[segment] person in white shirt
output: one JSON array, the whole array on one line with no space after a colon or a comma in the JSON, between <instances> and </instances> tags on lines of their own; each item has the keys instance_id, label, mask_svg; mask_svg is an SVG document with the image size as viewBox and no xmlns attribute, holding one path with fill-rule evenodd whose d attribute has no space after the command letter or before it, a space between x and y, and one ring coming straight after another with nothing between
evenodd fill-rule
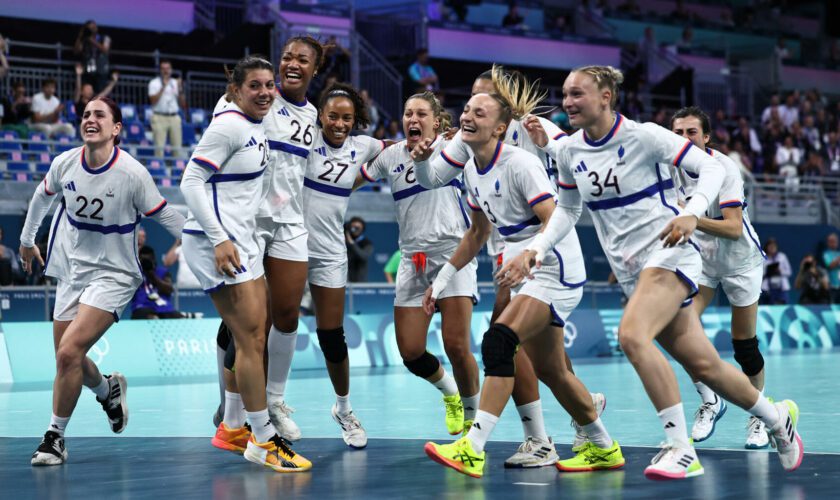
<instances>
[{"instance_id":1,"label":"person in white shirt","mask_svg":"<svg viewBox=\"0 0 840 500\"><path fill-rule=\"evenodd\" d=\"M725 167L687 140L655 124L634 122L614 111L623 74L611 66L586 66L572 71L563 86L563 105L572 125L581 129L565 141L549 141L536 119L526 122L536 144L544 144L558 162L561 188L577 195L589 208L601 245L619 282L629 299L619 326L619 343L633 364L658 414L667 440L644 472L649 479L682 479L704 474L689 436L676 378L664 354L654 345L654 339L692 375L726 399L762 420L772 435L784 470L799 468L805 451L796 429L800 411L792 400L770 403L750 382L747 376L721 358L705 334L696 311L688 300L698 292L696 283L702 273L702 258L691 237L700 219L720 191ZM668 166L698 175L696 189L684 208L677 209L677 190ZM527 267L534 256L545 250L537 247L510 262L501 270L521 274L520 267ZM568 230L569 220L552 218L545 230L547 241L553 241Z\"/></svg>"},{"instance_id":2,"label":"person in white shirt","mask_svg":"<svg viewBox=\"0 0 840 500\"><path fill-rule=\"evenodd\" d=\"M161 59L159 67L160 74L148 83L148 94L152 107L153 114L151 120L151 125L156 157L163 157L168 136L174 154L178 155L182 146L182 120L178 109L186 109L186 102L183 90L182 78L172 77L172 66L170 61Z\"/></svg>"},{"instance_id":3,"label":"person in white shirt","mask_svg":"<svg viewBox=\"0 0 840 500\"><path fill-rule=\"evenodd\" d=\"M170 267L177 263L178 267L176 278L176 285L179 290L183 289L200 288L200 283L190 268L186 261L186 256L182 249L182 242L179 238L164 256L162 261L164 266Z\"/></svg>"},{"instance_id":4,"label":"person in white shirt","mask_svg":"<svg viewBox=\"0 0 840 500\"><path fill-rule=\"evenodd\" d=\"M183 217L162 198L146 168L117 146L122 125L120 107L110 98L96 97L88 104L83 114L81 133L85 145L70 150L56 157L44 179L36 188L21 235L20 259L27 273L31 273L33 258L43 265L45 274L58 280L54 313L53 331L56 351L56 369L51 422L40 445L32 456L31 465L61 465L68 458L64 443L64 432L77 403L83 385L91 389L107 414L111 430L116 433L123 432L128 422L125 378L118 371L104 377L86 353L119 317L142 281L142 273L136 257L136 231L142 217L153 217L177 238L184 223ZM46 256L43 260L34 240L39 226L56 197L61 199L57 214L53 219Z\"/></svg>"},{"instance_id":5,"label":"person in white shirt","mask_svg":"<svg viewBox=\"0 0 840 500\"><path fill-rule=\"evenodd\" d=\"M758 301L760 297L764 255L756 232L752 226L745 208L744 185L739 168L725 155L708 147L710 134L710 118L698 106L679 109L671 119L671 131L692 141L695 146L704 150L724 166L725 172L719 196L709 205L704 217L699 218L694 237L701 250L703 269L699 282L699 291L692 303L699 316L713 300L718 286L722 287L731 305L731 332L735 359L754 387L764 393L764 360L759 348L756 332ZM717 422L726 412L727 406L707 385L695 379L694 385L701 397L701 406L696 412L691 434L694 442L701 442L711 437ZM765 424L752 415L748 422L745 449L765 449L769 444ZM679 170L676 176L680 181L680 199L683 204L690 199L696 186L697 178L686 170Z\"/></svg>"},{"instance_id":6,"label":"person in white shirt","mask_svg":"<svg viewBox=\"0 0 840 500\"><path fill-rule=\"evenodd\" d=\"M351 85L334 84L325 90L319 103L321 128L317 131L312 152L309 156L304 180L303 201L304 220L308 234L308 280L314 305L317 337L336 396L336 402L331 411L333 419L341 426L344 443L353 448L364 448L367 444L367 434L353 411L349 399L349 370L348 351L343 328L345 293L348 271L347 247L342 236L345 215L354 183L362 166L375 158L386 147L383 142L364 135L350 136L352 130L363 130L368 124L367 108L362 97Z\"/></svg>"},{"instance_id":7,"label":"person in white shirt","mask_svg":"<svg viewBox=\"0 0 840 500\"><path fill-rule=\"evenodd\" d=\"M262 248L257 237L256 214L265 197L263 177L270 172L269 149L262 120L271 110L275 91L273 66L260 56L247 56L238 62L230 76L229 104L224 111L217 113L195 150L183 174L181 189L190 212L183 230L183 251L190 255L189 265L230 331L235 342L235 390L226 401L223 418L212 441L215 447L244 453L245 459L280 472L300 472L311 468L311 462L292 451L270 420L266 400L264 367L265 327L268 319ZM245 426L246 415L251 429Z\"/></svg>"},{"instance_id":8,"label":"person in white shirt","mask_svg":"<svg viewBox=\"0 0 840 500\"><path fill-rule=\"evenodd\" d=\"M75 136L75 130L73 125L62 121L61 116L66 106L60 101L56 95L56 81L51 78L43 80L42 87L42 91L35 94L32 98L32 107L31 128L35 130L43 132L49 139L58 136Z\"/></svg>"}]
</instances>

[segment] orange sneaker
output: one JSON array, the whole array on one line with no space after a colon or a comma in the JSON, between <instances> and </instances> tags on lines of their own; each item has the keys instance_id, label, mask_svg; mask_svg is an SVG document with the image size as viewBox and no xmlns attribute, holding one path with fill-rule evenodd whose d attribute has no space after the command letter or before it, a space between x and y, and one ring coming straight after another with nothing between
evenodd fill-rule
<instances>
[{"instance_id":1,"label":"orange sneaker","mask_svg":"<svg viewBox=\"0 0 840 500\"><path fill-rule=\"evenodd\" d=\"M244 456L247 460L270 468L277 472L290 473L307 471L312 468L312 463L308 460L300 455L295 453L290 447L289 442L275 434L268 442L262 443L257 443L252 433L247 445Z\"/></svg>"},{"instance_id":2,"label":"orange sneaker","mask_svg":"<svg viewBox=\"0 0 840 500\"><path fill-rule=\"evenodd\" d=\"M242 454L245 450L248 442L251 436L251 430L247 423L242 428L229 428L223 421L218 427L215 436L211 439L211 444L218 448Z\"/></svg>"}]
</instances>

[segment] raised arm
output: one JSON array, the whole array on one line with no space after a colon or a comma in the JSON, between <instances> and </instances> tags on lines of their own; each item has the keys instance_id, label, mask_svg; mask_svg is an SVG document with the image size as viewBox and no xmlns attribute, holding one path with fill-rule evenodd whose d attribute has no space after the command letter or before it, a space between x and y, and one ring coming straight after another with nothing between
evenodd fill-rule
<instances>
[{"instance_id":1,"label":"raised arm","mask_svg":"<svg viewBox=\"0 0 840 500\"><path fill-rule=\"evenodd\" d=\"M415 164L415 173L418 183L425 188L432 189L445 186L462 173L464 165L469 158L469 154L465 152L467 147L460 139L460 131L453 138L453 139L439 155L434 155L433 140L426 139L417 144L410 154Z\"/></svg>"}]
</instances>

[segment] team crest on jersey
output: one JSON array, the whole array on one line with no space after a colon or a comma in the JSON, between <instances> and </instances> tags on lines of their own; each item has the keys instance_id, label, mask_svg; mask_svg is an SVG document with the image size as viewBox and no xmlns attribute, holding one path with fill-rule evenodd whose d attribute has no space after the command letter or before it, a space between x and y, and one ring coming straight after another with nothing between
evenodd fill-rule
<instances>
[{"instance_id":1,"label":"team crest on jersey","mask_svg":"<svg viewBox=\"0 0 840 500\"><path fill-rule=\"evenodd\" d=\"M477 201L479 197L479 194L477 186L474 189L473 196Z\"/></svg>"},{"instance_id":2,"label":"team crest on jersey","mask_svg":"<svg viewBox=\"0 0 840 500\"><path fill-rule=\"evenodd\" d=\"M290 113L285 109L287 108L283 107L278 111L278 114L285 116L290 116Z\"/></svg>"},{"instance_id":3,"label":"team crest on jersey","mask_svg":"<svg viewBox=\"0 0 840 500\"><path fill-rule=\"evenodd\" d=\"M497 178L494 185L495 189L494 196L499 197L501 197L500 187L500 182Z\"/></svg>"},{"instance_id":4,"label":"team crest on jersey","mask_svg":"<svg viewBox=\"0 0 840 500\"><path fill-rule=\"evenodd\" d=\"M513 143L514 146L518 146L518 131L514 130L512 137Z\"/></svg>"},{"instance_id":5,"label":"team crest on jersey","mask_svg":"<svg viewBox=\"0 0 840 500\"><path fill-rule=\"evenodd\" d=\"M113 187L112 186L108 186L108 190L105 197L112 198L114 197Z\"/></svg>"},{"instance_id":6,"label":"team crest on jersey","mask_svg":"<svg viewBox=\"0 0 840 500\"><path fill-rule=\"evenodd\" d=\"M251 137L247 144L246 143L245 148L255 146L257 145L257 142L255 138Z\"/></svg>"},{"instance_id":7,"label":"team crest on jersey","mask_svg":"<svg viewBox=\"0 0 840 500\"><path fill-rule=\"evenodd\" d=\"M624 157L625 151L623 147L624 146L620 146L618 152L617 151L618 156L618 160L616 164L618 166L624 165L625 164Z\"/></svg>"},{"instance_id":8,"label":"team crest on jersey","mask_svg":"<svg viewBox=\"0 0 840 500\"><path fill-rule=\"evenodd\" d=\"M319 154L325 157L327 156L326 153L326 147L324 146L317 148L314 150Z\"/></svg>"},{"instance_id":9,"label":"team crest on jersey","mask_svg":"<svg viewBox=\"0 0 840 500\"><path fill-rule=\"evenodd\" d=\"M70 191L76 191L76 189L74 181L70 181L69 183L64 186L64 189Z\"/></svg>"},{"instance_id":10,"label":"team crest on jersey","mask_svg":"<svg viewBox=\"0 0 840 500\"><path fill-rule=\"evenodd\" d=\"M581 161L577 167L575 168L575 172L577 172L579 173L588 171L588 169L585 164L584 161Z\"/></svg>"},{"instance_id":11,"label":"team crest on jersey","mask_svg":"<svg viewBox=\"0 0 840 500\"><path fill-rule=\"evenodd\" d=\"M351 161L355 161L355 158L356 154L355 150L351 150L350 157L351 155Z\"/></svg>"},{"instance_id":12,"label":"team crest on jersey","mask_svg":"<svg viewBox=\"0 0 840 500\"><path fill-rule=\"evenodd\" d=\"M405 170L406 166L405 168L404 164L401 164L395 168L392 172L396 174L398 174Z\"/></svg>"}]
</instances>

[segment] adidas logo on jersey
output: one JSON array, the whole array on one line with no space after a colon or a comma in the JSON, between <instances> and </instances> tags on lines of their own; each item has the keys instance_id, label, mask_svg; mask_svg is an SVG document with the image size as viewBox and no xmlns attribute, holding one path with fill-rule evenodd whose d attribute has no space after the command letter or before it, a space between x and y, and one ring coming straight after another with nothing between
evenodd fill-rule
<instances>
[{"instance_id":1,"label":"adidas logo on jersey","mask_svg":"<svg viewBox=\"0 0 840 500\"><path fill-rule=\"evenodd\" d=\"M314 150L319 154L325 157L327 156L326 153L326 147L324 146L317 148Z\"/></svg>"},{"instance_id":2,"label":"adidas logo on jersey","mask_svg":"<svg viewBox=\"0 0 840 500\"><path fill-rule=\"evenodd\" d=\"M391 172L396 174L400 173L405 170L406 166L405 168L404 164L401 164L395 168L395 169Z\"/></svg>"},{"instance_id":3,"label":"adidas logo on jersey","mask_svg":"<svg viewBox=\"0 0 840 500\"><path fill-rule=\"evenodd\" d=\"M620 146L617 155L618 153L618 160L616 164L618 166L626 164L623 158L625 153L623 146Z\"/></svg>"},{"instance_id":4,"label":"adidas logo on jersey","mask_svg":"<svg viewBox=\"0 0 840 500\"><path fill-rule=\"evenodd\" d=\"M256 146L257 144L257 142L252 136L245 146L246 148L249 147Z\"/></svg>"},{"instance_id":5,"label":"adidas logo on jersey","mask_svg":"<svg viewBox=\"0 0 840 500\"><path fill-rule=\"evenodd\" d=\"M278 114L285 116L290 116L290 113L286 110L285 106L278 111Z\"/></svg>"},{"instance_id":6,"label":"adidas logo on jersey","mask_svg":"<svg viewBox=\"0 0 840 500\"><path fill-rule=\"evenodd\" d=\"M581 161L579 165L575 168L575 172L579 172L577 173L588 171L588 169L583 161Z\"/></svg>"},{"instance_id":7,"label":"adidas logo on jersey","mask_svg":"<svg viewBox=\"0 0 840 500\"><path fill-rule=\"evenodd\" d=\"M497 179L496 179L494 187L495 187L495 191L494 196L499 197L501 197L500 188L500 181Z\"/></svg>"},{"instance_id":8,"label":"adidas logo on jersey","mask_svg":"<svg viewBox=\"0 0 840 500\"><path fill-rule=\"evenodd\" d=\"M76 191L76 187L74 181L70 181L69 183L64 186L64 189L70 191Z\"/></svg>"}]
</instances>

